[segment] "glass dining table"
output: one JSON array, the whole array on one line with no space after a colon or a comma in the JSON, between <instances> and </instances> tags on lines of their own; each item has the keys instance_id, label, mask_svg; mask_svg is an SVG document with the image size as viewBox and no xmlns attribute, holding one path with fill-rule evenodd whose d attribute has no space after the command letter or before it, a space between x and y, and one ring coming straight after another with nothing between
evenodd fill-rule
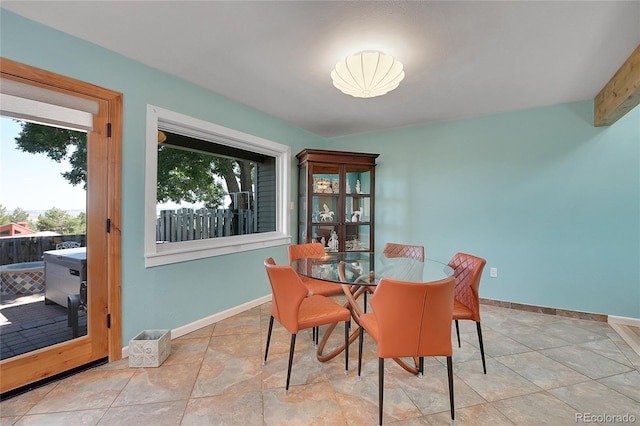
<instances>
[{"instance_id":1,"label":"glass dining table","mask_svg":"<svg viewBox=\"0 0 640 426\"><path fill-rule=\"evenodd\" d=\"M331 282L341 286L346 297L345 307L349 308L352 314L353 320L358 326L353 329L350 336L350 343L356 340L359 332L359 317L367 311L367 294L375 292L375 288L380 281L385 278L414 282L430 282L443 280L453 276L454 272L452 268L445 263L430 259L419 259L397 256L390 256L384 253L352 252L328 252L322 257L299 258L290 263L292 267L300 276ZM326 331L317 348L317 357L319 361L326 362L344 351L344 343L325 354L325 346L337 324L332 324ZM413 366L400 359L394 359L398 364L406 370L414 374L418 372L416 361Z\"/></svg>"}]
</instances>

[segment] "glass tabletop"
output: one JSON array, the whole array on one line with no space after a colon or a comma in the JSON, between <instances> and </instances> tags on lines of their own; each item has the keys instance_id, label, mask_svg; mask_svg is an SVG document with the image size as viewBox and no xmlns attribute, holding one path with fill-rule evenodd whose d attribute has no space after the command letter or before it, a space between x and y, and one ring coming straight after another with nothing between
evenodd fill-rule
<instances>
[{"instance_id":1,"label":"glass tabletop","mask_svg":"<svg viewBox=\"0 0 640 426\"><path fill-rule=\"evenodd\" d=\"M293 261L291 265L295 271L301 275L330 282L342 283L339 272L339 267L342 261L345 267L344 272L345 278L348 283L372 286L377 285L382 278L389 278L406 281L423 282L438 281L454 275L454 270L445 263L430 259L421 260L403 257L388 257L380 253L356 252L327 252L323 257L307 258L301 258Z\"/></svg>"}]
</instances>

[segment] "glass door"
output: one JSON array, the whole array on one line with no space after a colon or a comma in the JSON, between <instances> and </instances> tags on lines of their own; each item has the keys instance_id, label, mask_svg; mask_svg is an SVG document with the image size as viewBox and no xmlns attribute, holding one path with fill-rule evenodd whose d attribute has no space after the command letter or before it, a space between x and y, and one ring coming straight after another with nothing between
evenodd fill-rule
<instances>
[{"instance_id":1,"label":"glass door","mask_svg":"<svg viewBox=\"0 0 640 426\"><path fill-rule=\"evenodd\" d=\"M313 241L320 242L328 252L334 252L341 251L343 246L341 243L344 238L340 224L344 223L343 212L341 208L341 167L333 165L323 165L313 164L310 166L311 186L311 237Z\"/></svg>"},{"instance_id":2,"label":"glass door","mask_svg":"<svg viewBox=\"0 0 640 426\"><path fill-rule=\"evenodd\" d=\"M110 131L120 134L121 94L0 58L3 78L26 85L34 85L41 89L90 100L96 107L96 111L89 115L88 129L80 132L73 126L60 127L45 113L19 123L12 118L2 118L2 204L2 212L10 216L9 224L1 229L12 235L2 239L2 306L0 332L2 350L0 391L3 395L69 370L110 358L119 360L121 349L121 333L109 328L109 322L119 324L119 264L119 189L115 189L119 179L119 139L111 139ZM56 167L54 178L44 172ZM20 333L17 324L30 333ZM13 175L7 180L4 172L9 172ZM117 314L110 318L110 310ZM118 202L113 204L114 195Z\"/></svg>"},{"instance_id":3,"label":"glass door","mask_svg":"<svg viewBox=\"0 0 640 426\"><path fill-rule=\"evenodd\" d=\"M345 201L345 251L373 251L371 225L373 216L371 199L372 195L372 185L371 172L370 168L359 166L345 166L346 170L345 175L345 184L346 188Z\"/></svg>"},{"instance_id":4,"label":"glass door","mask_svg":"<svg viewBox=\"0 0 640 426\"><path fill-rule=\"evenodd\" d=\"M87 209L86 204L87 148L87 133L4 117L0 117L1 152L0 163L0 190L2 194L0 224L0 281L2 291L0 295L0 343L2 360L60 343L87 334L87 305L86 292L81 290L87 281L86 252ZM73 314L69 309L68 304L73 305Z\"/></svg>"}]
</instances>

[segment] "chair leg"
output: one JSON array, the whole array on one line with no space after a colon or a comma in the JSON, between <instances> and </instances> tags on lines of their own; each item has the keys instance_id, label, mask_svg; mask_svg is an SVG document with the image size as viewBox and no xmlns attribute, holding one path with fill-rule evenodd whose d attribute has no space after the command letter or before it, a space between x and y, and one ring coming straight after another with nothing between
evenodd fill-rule
<instances>
[{"instance_id":1,"label":"chair leg","mask_svg":"<svg viewBox=\"0 0 640 426\"><path fill-rule=\"evenodd\" d=\"M459 327L458 320L455 320L456 331L458 343L459 347L461 347L460 335L459 331Z\"/></svg>"},{"instance_id":2,"label":"chair leg","mask_svg":"<svg viewBox=\"0 0 640 426\"><path fill-rule=\"evenodd\" d=\"M288 367L286 385L285 392L288 396L288 391L290 382L290 378L293 360L296 338L296 334L292 334L291 339Z\"/></svg>"},{"instance_id":3,"label":"chair leg","mask_svg":"<svg viewBox=\"0 0 640 426\"><path fill-rule=\"evenodd\" d=\"M452 424L455 424L454 403L453 375L452 358L450 355L447 359L447 364L448 376L449 388L450 404L451 416Z\"/></svg>"},{"instance_id":4,"label":"chair leg","mask_svg":"<svg viewBox=\"0 0 640 426\"><path fill-rule=\"evenodd\" d=\"M72 334L75 339L79 336L78 312L80 305L80 295L75 294L73 295L68 295L67 301L67 305L68 327L71 326L72 328Z\"/></svg>"},{"instance_id":5,"label":"chair leg","mask_svg":"<svg viewBox=\"0 0 640 426\"><path fill-rule=\"evenodd\" d=\"M319 337L319 327L315 327L315 345L316 349L318 347Z\"/></svg>"},{"instance_id":6,"label":"chair leg","mask_svg":"<svg viewBox=\"0 0 640 426\"><path fill-rule=\"evenodd\" d=\"M479 345L481 353L484 374L486 374L486 366L484 349L481 328L481 324L480 322L476 322L478 338L479 340Z\"/></svg>"},{"instance_id":7,"label":"chair leg","mask_svg":"<svg viewBox=\"0 0 640 426\"><path fill-rule=\"evenodd\" d=\"M349 341L350 321L345 321L345 375L348 375L349 369L348 362L349 364Z\"/></svg>"},{"instance_id":8,"label":"chair leg","mask_svg":"<svg viewBox=\"0 0 640 426\"><path fill-rule=\"evenodd\" d=\"M274 321L274 317L270 316L269 326L268 329L268 333L266 342L265 357L264 355L263 365L266 365L267 361L267 357L269 348L271 335L272 333L272 329Z\"/></svg>"},{"instance_id":9,"label":"chair leg","mask_svg":"<svg viewBox=\"0 0 640 426\"><path fill-rule=\"evenodd\" d=\"M424 357L419 357L418 375L419 377L423 377L424 367Z\"/></svg>"},{"instance_id":10,"label":"chair leg","mask_svg":"<svg viewBox=\"0 0 640 426\"><path fill-rule=\"evenodd\" d=\"M379 425L383 425L383 399L384 379L384 358L379 358Z\"/></svg>"},{"instance_id":11,"label":"chair leg","mask_svg":"<svg viewBox=\"0 0 640 426\"><path fill-rule=\"evenodd\" d=\"M362 352L363 354L363 344L364 330L362 326L360 326L359 333L359 346L358 367L358 378L362 377L361 376Z\"/></svg>"}]
</instances>

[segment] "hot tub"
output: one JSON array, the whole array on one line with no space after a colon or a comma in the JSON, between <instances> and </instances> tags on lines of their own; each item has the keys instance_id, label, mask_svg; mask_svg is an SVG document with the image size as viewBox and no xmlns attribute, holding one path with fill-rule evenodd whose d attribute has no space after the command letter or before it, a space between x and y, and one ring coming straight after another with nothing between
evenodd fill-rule
<instances>
[{"instance_id":1,"label":"hot tub","mask_svg":"<svg viewBox=\"0 0 640 426\"><path fill-rule=\"evenodd\" d=\"M45 303L49 304L55 303L67 308L67 299L69 295L79 294L81 283L87 280L86 267L86 247L77 247L79 248L62 249L45 251L43 256L45 265L45 278L46 282L45 297Z\"/></svg>"},{"instance_id":2,"label":"hot tub","mask_svg":"<svg viewBox=\"0 0 640 426\"><path fill-rule=\"evenodd\" d=\"M1 296L20 296L41 293L45 290L44 261L37 261L35 262L28 262L5 265L0 266L0 274Z\"/></svg>"}]
</instances>

